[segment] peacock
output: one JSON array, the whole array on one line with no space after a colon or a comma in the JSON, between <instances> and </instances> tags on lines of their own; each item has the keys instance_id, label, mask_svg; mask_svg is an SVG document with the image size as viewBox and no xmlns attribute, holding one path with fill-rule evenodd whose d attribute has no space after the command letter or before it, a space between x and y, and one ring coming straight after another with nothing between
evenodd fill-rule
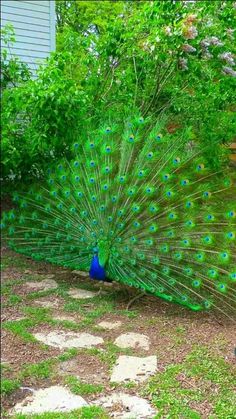
<instances>
[{"instance_id":1,"label":"peacock","mask_svg":"<svg viewBox=\"0 0 236 419\"><path fill-rule=\"evenodd\" d=\"M38 261L44 261L70 268L89 272L91 278L103 281L115 281L171 302L178 303L195 311L215 308L224 311L227 307L235 309L236 297L236 245L236 195L235 184L226 169L217 171L210 167L202 142L192 141L189 129L170 133L164 119L151 124L149 120L137 115L122 122L103 124L98 129L88 130L71 147L70 158L63 158L48 168L45 181L34 185L26 192L13 194L15 208L3 214L1 225L3 236L11 248Z\"/></svg>"}]
</instances>

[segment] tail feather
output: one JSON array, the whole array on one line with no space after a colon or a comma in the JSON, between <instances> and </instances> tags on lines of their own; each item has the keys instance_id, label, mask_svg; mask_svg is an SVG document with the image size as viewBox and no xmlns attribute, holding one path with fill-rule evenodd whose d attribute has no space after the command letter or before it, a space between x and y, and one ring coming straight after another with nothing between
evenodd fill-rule
<instances>
[{"instance_id":1,"label":"tail feather","mask_svg":"<svg viewBox=\"0 0 236 419\"><path fill-rule=\"evenodd\" d=\"M228 173L212 173L198 145L190 146L187 131L179 137L166 133L161 122L151 130L140 116L124 126L108 126L90 134L84 143L77 142L73 147L74 158L70 161L64 160L48 170L48 181L43 185L37 185L25 194L14 194L14 200L20 208L4 214L2 224L4 234L10 246L17 251L31 256L37 260L44 260L72 268L89 270L94 256L94 248L98 249L99 264L103 266L109 278L139 288L166 300L180 303L194 310L207 309L213 306L236 308L236 217L235 186Z\"/></svg>"}]
</instances>

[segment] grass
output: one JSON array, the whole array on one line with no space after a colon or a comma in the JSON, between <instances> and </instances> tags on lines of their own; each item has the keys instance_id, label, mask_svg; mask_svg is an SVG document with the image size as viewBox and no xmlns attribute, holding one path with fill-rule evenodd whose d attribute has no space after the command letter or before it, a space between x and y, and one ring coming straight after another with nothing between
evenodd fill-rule
<instances>
[{"instance_id":1,"label":"grass","mask_svg":"<svg viewBox=\"0 0 236 419\"><path fill-rule=\"evenodd\" d=\"M28 267L29 263L27 260L28 259L24 259L16 255L13 256L15 257L3 255L1 262L1 270L3 270L9 268L16 267L18 271L18 269L24 269Z\"/></svg>"},{"instance_id":2,"label":"grass","mask_svg":"<svg viewBox=\"0 0 236 419\"><path fill-rule=\"evenodd\" d=\"M15 321L7 321L3 323L2 327L7 330L11 331L14 334L20 337L26 342L37 342L33 335L26 329L33 327L37 324L39 324L40 323L29 319L21 319L23 320Z\"/></svg>"},{"instance_id":3,"label":"grass","mask_svg":"<svg viewBox=\"0 0 236 419\"><path fill-rule=\"evenodd\" d=\"M23 380L24 378L33 377L37 379L46 379L52 377L54 372L54 367L56 363L56 359L48 359L48 360L40 362L41 363L30 364L24 367L23 368L20 374L21 379Z\"/></svg>"},{"instance_id":4,"label":"grass","mask_svg":"<svg viewBox=\"0 0 236 419\"><path fill-rule=\"evenodd\" d=\"M84 396L92 394L100 393L103 391L104 387L101 385L97 385L86 383L83 382L74 376L69 376L65 377L65 384L67 384L70 389L74 394Z\"/></svg>"},{"instance_id":5,"label":"grass","mask_svg":"<svg viewBox=\"0 0 236 419\"><path fill-rule=\"evenodd\" d=\"M22 298L19 295L15 294L11 294L8 299L7 304L11 306L13 306L22 302Z\"/></svg>"},{"instance_id":6,"label":"grass","mask_svg":"<svg viewBox=\"0 0 236 419\"><path fill-rule=\"evenodd\" d=\"M109 419L109 417L101 407L95 406L90 406L88 407L84 407L80 409L69 412L61 413L46 413L34 415L26 415L18 414L13 418L16 419Z\"/></svg>"},{"instance_id":7,"label":"grass","mask_svg":"<svg viewBox=\"0 0 236 419\"><path fill-rule=\"evenodd\" d=\"M1 393L3 396L7 396L14 392L15 391L20 387L20 382L18 380L6 379L2 379L1 384Z\"/></svg>"},{"instance_id":8,"label":"grass","mask_svg":"<svg viewBox=\"0 0 236 419\"><path fill-rule=\"evenodd\" d=\"M132 349L128 348L123 349L118 347L114 344L113 343L108 341L108 342L105 343L105 350L101 351L100 349L98 353L99 354L97 354L100 360L108 365L111 370L112 367L115 363L119 354L128 355L132 355L133 353Z\"/></svg>"},{"instance_id":9,"label":"grass","mask_svg":"<svg viewBox=\"0 0 236 419\"><path fill-rule=\"evenodd\" d=\"M183 363L169 365L164 372L158 374L152 378L143 393L151 397L153 405L157 408L158 412L156 418L168 417L172 418L184 417L194 419L200 419L202 416L196 409L191 407L192 404L199 406L207 400L209 404L209 409L213 409L211 418L222 418L233 419L235 414L236 396L234 392L235 379L235 375L231 368L224 359L211 353L207 347L196 347L186 358ZM182 377L183 381L179 379Z\"/></svg>"},{"instance_id":10,"label":"grass","mask_svg":"<svg viewBox=\"0 0 236 419\"><path fill-rule=\"evenodd\" d=\"M33 342L37 342L33 335L27 330L34 327L37 325L44 323L52 323L52 320L49 314L49 310L44 308L38 307L22 307L22 312L30 317L17 321L5 321L2 326L5 330L6 329L10 331L16 335L21 337L24 341L29 342L29 341Z\"/></svg>"},{"instance_id":11,"label":"grass","mask_svg":"<svg viewBox=\"0 0 236 419\"><path fill-rule=\"evenodd\" d=\"M56 289L51 289L43 291L38 291L32 292L27 295L27 299L30 300L39 299L37 298L47 297L53 295L57 294L56 293Z\"/></svg>"},{"instance_id":12,"label":"grass","mask_svg":"<svg viewBox=\"0 0 236 419\"><path fill-rule=\"evenodd\" d=\"M79 351L77 348L72 348L70 349L69 349L62 354L58 356L58 360L62 362L67 361L73 358L78 355Z\"/></svg>"}]
</instances>

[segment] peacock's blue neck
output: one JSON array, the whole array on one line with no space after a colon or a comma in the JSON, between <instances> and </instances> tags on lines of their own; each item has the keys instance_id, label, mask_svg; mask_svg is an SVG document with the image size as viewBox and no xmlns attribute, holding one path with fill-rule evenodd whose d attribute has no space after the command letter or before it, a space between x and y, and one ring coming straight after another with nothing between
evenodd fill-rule
<instances>
[{"instance_id":1,"label":"peacock's blue neck","mask_svg":"<svg viewBox=\"0 0 236 419\"><path fill-rule=\"evenodd\" d=\"M99 262L98 254L95 254L93 257L91 264L89 273L91 278L99 280L104 281L106 277L106 273L104 267L101 266Z\"/></svg>"}]
</instances>

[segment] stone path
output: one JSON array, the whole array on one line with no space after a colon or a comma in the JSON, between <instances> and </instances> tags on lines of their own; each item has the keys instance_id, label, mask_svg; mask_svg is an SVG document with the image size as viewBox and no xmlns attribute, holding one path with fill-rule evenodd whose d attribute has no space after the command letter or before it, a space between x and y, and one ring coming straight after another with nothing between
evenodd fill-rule
<instances>
[{"instance_id":1,"label":"stone path","mask_svg":"<svg viewBox=\"0 0 236 419\"><path fill-rule=\"evenodd\" d=\"M32 289L32 291L47 291L49 290L58 288L58 284L57 283L54 279L48 278L41 281L28 281L23 285L25 286L29 289Z\"/></svg>"},{"instance_id":2,"label":"stone path","mask_svg":"<svg viewBox=\"0 0 236 419\"><path fill-rule=\"evenodd\" d=\"M42 307L47 308L59 308L61 303L62 302L58 299L54 297L53 300L51 300L47 298L42 298L35 300L34 299L34 303Z\"/></svg>"},{"instance_id":3,"label":"stone path","mask_svg":"<svg viewBox=\"0 0 236 419\"><path fill-rule=\"evenodd\" d=\"M121 327L122 323L121 321L109 322L111 321L103 321L99 323L98 322L98 326L103 328L106 329L111 330L116 329L120 327Z\"/></svg>"},{"instance_id":4,"label":"stone path","mask_svg":"<svg viewBox=\"0 0 236 419\"><path fill-rule=\"evenodd\" d=\"M33 334L36 339L50 346L56 347L61 349L66 348L89 348L104 343L103 338L86 333L67 332L58 330L51 332L45 332L37 333Z\"/></svg>"},{"instance_id":5,"label":"stone path","mask_svg":"<svg viewBox=\"0 0 236 419\"><path fill-rule=\"evenodd\" d=\"M118 337L117 338L114 343L119 347L122 348L135 348L139 349L149 350L150 345L150 341L148 337L142 334L134 333L125 333L127 334L123 334Z\"/></svg>"},{"instance_id":6,"label":"stone path","mask_svg":"<svg viewBox=\"0 0 236 419\"><path fill-rule=\"evenodd\" d=\"M69 321L75 323L76 323L76 321L74 317L69 315L63 314L56 314L52 316L53 320L62 321Z\"/></svg>"},{"instance_id":7,"label":"stone path","mask_svg":"<svg viewBox=\"0 0 236 419\"><path fill-rule=\"evenodd\" d=\"M107 396L102 397L96 400L93 404L104 406L102 407L112 409L112 417L119 419L131 418L140 419L146 419L153 418L157 412L153 409L148 401L139 397L131 395L124 393L114 393L114 394ZM117 409L117 404L122 408L123 412Z\"/></svg>"},{"instance_id":8,"label":"stone path","mask_svg":"<svg viewBox=\"0 0 236 419\"><path fill-rule=\"evenodd\" d=\"M74 270L70 273L80 276L85 277L89 277L89 276L88 272L76 270Z\"/></svg>"},{"instance_id":9,"label":"stone path","mask_svg":"<svg viewBox=\"0 0 236 419\"><path fill-rule=\"evenodd\" d=\"M72 288L68 291L68 295L72 297L72 298L79 299L85 299L92 298L98 295L98 293L96 292L86 290L84 289Z\"/></svg>"},{"instance_id":10,"label":"stone path","mask_svg":"<svg viewBox=\"0 0 236 419\"><path fill-rule=\"evenodd\" d=\"M104 389L105 394L96 398L83 397L73 394L66 386L56 386L35 390L20 403L16 404L10 413L30 414L48 412L68 412L81 407L94 405L101 406L111 412L113 417L119 419L146 419L153 418L156 413L150 404L148 400L126 392L114 392L107 394ZM91 383L95 383L100 373L100 383L104 380L119 384L133 382L142 383L157 372L157 359L156 355L142 356L119 355L110 372L97 364L95 368L90 366L90 378L93 377ZM91 348L101 346L100 350L103 350L105 342L103 337L84 332L76 332L57 328L52 331L45 330L33 333L34 337L45 344L63 350L69 348ZM115 331L122 327L123 321L102 320L96 325L103 329L102 333L113 333L112 343L122 349L131 348L138 351L149 351L151 344L150 338L143 334L133 332L117 334L114 338ZM56 320L78 322L72 315L57 311L62 305L61 299L53 295L53 298L44 297L34 301L38 305L51 309L52 318ZM88 370L86 359L84 364L75 359L59 363L57 368L60 376L67 375L76 377L80 380L80 373L83 373L83 368ZM34 290L57 289L57 282L51 278L47 278L39 282L27 282L26 286ZM71 298L80 299L95 298L97 292L76 288L70 288L68 294ZM81 271L75 272L75 274L81 275Z\"/></svg>"},{"instance_id":11,"label":"stone path","mask_svg":"<svg viewBox=\"0 0 236 419\"><path fill-rule=\"evenodd\" d=\"M131 381L134 382L141 382L147 380L147 378L156 373L157 369L157 356L141 357L121 355L118 359L116 364L113 369L110 381L118 383Z\"/></svg>"},{"instance_id":12,"label":"stone path","mask_svg":"<svg viewBox=\"0 0 236 419\"><path fill-rule=\"evenodd\" d=\"M68 390L64 387L60 386L52 386L52 387L35 391L34 391L32 395L28 396L20 403L16 404L14 408L12 409L11 414L21 413L22 414L32 414L48 412L68 412L72 410L80 408L89 404L80 396L75 395Z\"/></svg>"}]
</instances>

